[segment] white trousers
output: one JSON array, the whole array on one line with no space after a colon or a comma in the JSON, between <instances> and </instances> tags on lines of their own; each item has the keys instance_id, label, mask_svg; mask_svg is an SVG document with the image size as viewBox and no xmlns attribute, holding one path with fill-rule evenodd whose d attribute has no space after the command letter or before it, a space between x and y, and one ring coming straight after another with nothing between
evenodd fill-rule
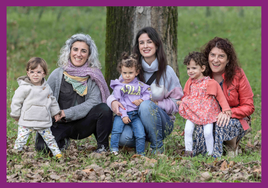
<instances>
[{"instance_id":1,"label":"white trousers","mask_svg":"<svg viewBox=\"0 0 268 188\"><path fill-rule=\"evenodd\" d=\"M195 125L194 123L189 120L187 120L185 126L185 132L184 136L185 142L185 150L188 151L192 151L193 145L193 138L192 138ZM208 155L212 155L213 151L214 140L213 135L213 124L207 124L202 126L204 126L204 133L205 141L207 149Z\"/></svg>"},{"instance_id":2,"label":"white trousers","mask_svg":"<svg viewBox=\"0 0 268 188\"><path fill-rule=\"evenodd\" d=\"M37 130L37 131L43 138L45 142L53 154L54 156L61 153L55 140L50 129L51 128L49 128L45 129ZM32 128L20 126L18 126L18 136L15 142L15 144L14 149L21 150L23 150L23 146L26 144L28 139L31 132L36 131Z\"/></svg>"}]
</instances>

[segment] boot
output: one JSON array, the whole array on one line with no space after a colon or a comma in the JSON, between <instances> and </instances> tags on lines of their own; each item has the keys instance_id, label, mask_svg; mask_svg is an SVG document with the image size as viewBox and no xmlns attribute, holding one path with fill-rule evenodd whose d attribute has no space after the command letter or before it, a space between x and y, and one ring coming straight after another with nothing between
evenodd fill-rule
<instances>
[{"instance_id":1,"label":"boot","mask_svg":"<svg viewBox=\"0 0 268 188\"><path fill-rule=\"evenodd\" d=\"M225 141L226 152L226 156L232 157L232 158L238 155L238 150L239 142L237 142L237 137L235 137L231 140Z\"/></svg>"}]
</instances>

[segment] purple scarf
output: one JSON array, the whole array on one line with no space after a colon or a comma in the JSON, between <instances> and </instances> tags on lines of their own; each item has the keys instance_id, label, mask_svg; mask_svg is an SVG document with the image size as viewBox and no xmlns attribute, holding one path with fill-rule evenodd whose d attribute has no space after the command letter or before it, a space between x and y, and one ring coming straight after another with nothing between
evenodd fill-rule
<instances>
[{"instance_id":1,"label":"purple scarf","mask_svg":"<svg viewBox=\"0 0 268 188\"><path fill-rule=\"evenodd\" d=\"M95 81L99 88L101 92L102 100L103 103L106 103L106 100L110 94L107 84L101 71L99 70L101 69L89 67L87 63L86 62L83 66L79 67L74 66L69 60L67 66L64 67L64 69L68 74L72 76L83 77L90 76L91 81Z\"/></svg>"}]
</instances>

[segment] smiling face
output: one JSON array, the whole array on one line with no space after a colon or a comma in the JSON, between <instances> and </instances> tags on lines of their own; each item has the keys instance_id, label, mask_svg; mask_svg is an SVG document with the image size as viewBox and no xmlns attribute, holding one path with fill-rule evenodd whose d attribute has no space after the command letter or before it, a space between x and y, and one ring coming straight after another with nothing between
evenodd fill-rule
<instances>
[{"instance_id":1,"label":"smiling face","mask_svg":"<svg viewBox=\"0 0 268 188\"><path fill-rule=\"evenodd\" d=\"M122 82L127 84L133 81L135 77L139 74L136 70L135 66L131 67L122 66L121 70L121 74L124 80L124 82Z\"/></svg>"},{"instance_id":2,"label":"smiling face","mask_svg":"<svg viewBox=\"0 0 268 188\"><path fill-rule=\"evenodd\" d=\"M208 57L209 65L214 75L215 74L223 74L225 70L225 68L228 62L228 58L226 53L223 50L216 47L214 47L210 52Z\"/></svg>"},{"instance_id":3,"label":"smiling face","mask_svg":"<svg viewBox=\"0 0 268 188\"><path fill-rule=\"evenodd\" d=\"M142 33L138 39L139 45L139 50L145 61L150 65L156 58L156 47L154 43L149 37L147 33L144 33L143 35Z\"/></svg>"},{"instance_id":4,"label":"smiling face","mask_svg":"<svg viewBox=\"0 0 268 188\"><path fill-rule=\"evenodd\" d=\"M33 85L38 86L40 86L42 82L42 80L45 76L45 74L43 68L39 65L38 64L37 68L28 70L27 73L27 74L31 81Z\"/></svg>"},{"instance_id":5,"label":"smiling face","mask_svg":"<svg viewBox=\"0 0 268 188\"><path fill-rule=\"evenodd\" d=\"M73 65L79 67L84 65L87 61L89 57L89 49L88 45L84 42L81 41L77 41L72 44L70 55L70 58Z\"/></svg>"},{"instance_id":6,"label":"smiling face","mask_svg":"<svg viewBox=\"0 0 268 188\"><path fill-rule=\"evenodd\" d=\"M194 60L191 60L187 66L187 73L190 78L199 79L204 77L203 72L204 72L206 67L205 66L204 64L202 67L199 65L198 66Z\"/></svg>"}]
</instances>

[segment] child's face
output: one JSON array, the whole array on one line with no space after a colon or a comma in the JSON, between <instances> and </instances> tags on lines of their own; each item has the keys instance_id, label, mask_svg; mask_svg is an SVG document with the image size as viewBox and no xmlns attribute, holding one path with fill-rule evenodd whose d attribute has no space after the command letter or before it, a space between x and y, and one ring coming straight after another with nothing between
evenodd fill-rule
<instances>
[{"instance_id":1,"label":"child's face","mask_svg":"<svg viewBox=\"0 0 268 188\"><path fill-rule=\"evenodd\" d=\"M187 66L187 73L190 78L200 79L200 78L204 77L203 74L203 73L205 70L205 66L204 64L201 68L199 64L198 66L194 60L191 60L189 64Z\"/></svg>"},{"instance_id":2,"label":"child's face","mask_svg":"<svg viewBox=\"0 0 268 188\"><path fill-rule=\"evenodd\" d=\"M121 73L122 76L124 80L123 84L124 83L129 83L133 81L134 79L139 73L137 72L135 67L128 67L122 66Z\"/></svg>"},{"instance_id":3,"label":"child's face","mask_svg":"<svg viewBox=\"0 0 268 188\"><path fill-rule=\"evenodd\" d=\"M39 65L38 66L36 69L30 69L27 73L27 74L30 79L32 83L32 84L37 85L35 86L41 85L42 80L45 76L43 68Z\"/></svg>"}]
</instances>

